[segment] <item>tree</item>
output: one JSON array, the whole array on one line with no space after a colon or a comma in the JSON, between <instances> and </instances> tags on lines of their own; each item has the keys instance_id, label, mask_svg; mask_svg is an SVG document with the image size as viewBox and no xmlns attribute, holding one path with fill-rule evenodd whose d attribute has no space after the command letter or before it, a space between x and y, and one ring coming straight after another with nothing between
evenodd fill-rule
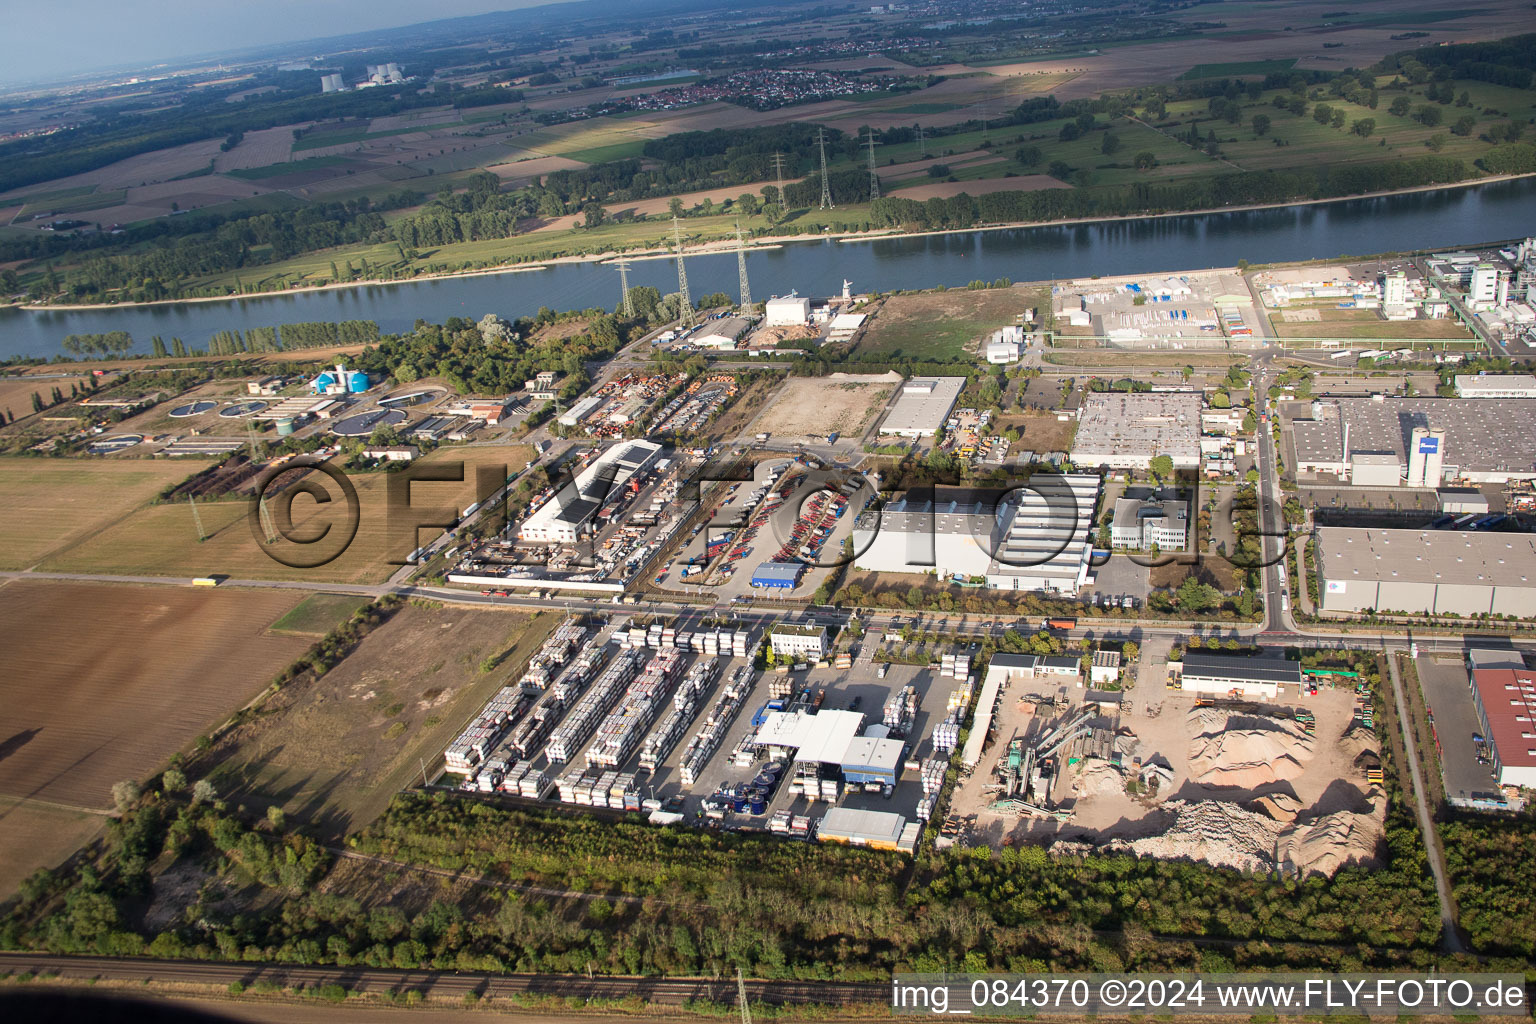
<instances>
[{"instance_id":1,"label":"tree","mask_svg":"<svg viewBox=\"0 0 1536 1024\"><path fill-rule=\"evenodd\" d=\"M1038 166L1043 156L1041 148L1037 145L1026 145L1020 147L1015 153L1015 160L1022 166L1028 168Z\"/></svg>"},{"instance_id":2,"label":"tree","mask_svg":"<svg viewBox=\"0 0 1536 1024\"><path fill-rule=\"evenodd\" d=\"M1134 158L1134 165L1137 170L1149 170L1159 165L1155 154L1151 151L1141 151Z\"/></svg>"},{"instance_id":3,"label":"tree","mask_svg":"<svg viewBox=\"0 0 1536 1024\"><path fill-rule=\"evenodd\" d=\"M197 781L193 787L191 800L194 805L211 802L217 798L217 792L212 782L205 778Z\"/></svg>"},{"instance_id":4,"label":"tree","mask_svg":"<svg viewBox=\"0 0 1536 1024\"><path fill-rule=\"evenodd\" d=\"M1198 614L1219 605L1221 594L1214 587L1201 583L1194 576L1188 576L1175 593L1175 603L1181 611L1191 614Z\"/></svg>"},{"instance_id":5,"label":"tree","mask_svg":"<svg viewBox=\"0 0 1536 1024\"><path fill-rule=\"evenodd\" d=\"M492 313L486 313L478 323L477 327L484 342L488 344L512 340L514 332L511 324L499 315Z\"/></svg>"},{"instance_id":6,"label":"tree","mask_svg":"<svg viewBox=\"0 0 1536 1024\"><path fill-rule=\"evenodd\" d=\"M1101 153L1105 155L1111 155L1117 152L1121 147L1122 143L1118 136L1112 133L1107 132L1104 136L1101 145Z\"/></svg>"},{"instance_id":7,"label":"tree","mask_svg":"<svg viewBox=\"0 0 1536 1024\"><path fill-rule=\"evenodd\" d=\"M136 780L128 779L113 784L111 792L113 799L119 813L126 814L139 799L141 794L140 784Z\"/></svg>"},{"instance_id":8,"label":"tree","mask_svg":"<svg viewBox=\"0 0 1536 1024\"><path fill-rule=\"evenodd\" d=\"M1260 113L1252 117L1251 124L1256 136L1264 136L1269 132L1272 123L1271 118L1267 115Z\"/></svg>"},{"instance_id":9,"label":"tree","mask_svg":"<svg viewBox=\"0 0 1536 1024\"><path fill-rule=\"evenodd\" d=\"M175 793L185 788L187 782L185 774L178 768L173 767L167 769L162 773L161 782L162 790L167 794Z\"/></svg>"},{"instance_id":10,"label":"tree","mask_svg":"<svg viewBox=\"0 0 1536 1024\"><path fill-rule=\"evenodd\" d=\"M1393 100L1388 109L1391 114L1395 116L1402 117L1407 115L1411 108L1411 100L1406 96L1398 96Z\"/></svg>"},{"instance_id":11,"label":"tree","mask_svg":"<svg viewBox=\"0 0 1536 1024\"><path fill-rule=\"evenodd\" d=\"M1126 641L1123 645L1121 650L1122 662L1128 665L1136 662L1139 658L1139 645L1133 641Z\"/></svg>"},{"instance_id":12,"label":"tree","mask_svg":"<svg viewBox=\"0 0 1536 1024\"><path fill-rule=\"evenodd\" d=\"M590 229L598 227L606 222L606 214L600 203L592 202L583 206L583 226Z\"/></svg>"},{"instance_id":13,"label":"tree","mask_svg":"<svg viewBox=\"0 0 1536 1024\"><path fill-rule=\"evenodd\" d=\"M1414 118L1427 127L1437 127L1443 122L1443 114L1439 107L1425 104L1418 107Z\"/></svg>"},{"instance_id":14,"label":"tree","mask_svg":"<svg viewBox=\"0 0 1536 1024\"><path fill-rule=\"evenodd\" d=\"M1330 121L1331 126L1336 129L1340 129L1344 128L1347 121L1345 110L1339 109L1333 112Z\"/></svg>"},{"instance_id":15,"label":"tree","mask_svg":"<svg viewBox=\"0 0 1536 1024\"><path fill-rule=\"evenodd\" d=\"M1160 482L1171 478L1173 474L1173 462L1170 456L1162 453L1153 457L1149 462L1149 469L1155 478Z\"/></svg>"},{"instance_id":16,"label":"tree","mask_svg":"<svg viewBox=\"0 0 1536 1024\"><path fill-rule=\"evenodd\" d=\"M1048 165L1047 174L1059 180L1064 180L1071 175L1071 167L1063 161L1057 160Z\"/></svg>"},{"instance_id":17,"label":"tree","mask_svg":"<svg viewBox=\"0 0 1536 1024\"><path fill-rule=\"evenodd\" d=\"M1464 115L1453 124L1450 129L1451 133L1463 137L1471 136L1476 125L1476 121L1474 117L1470 115Z\"/></svg>"},{"instance_id":18,"label":"tree","mask_svg":"<svg viewBox=\"0 0 1536 1024\"><path fill-rule=\"evenodd\" d=\"M668 208L669 212L672 217L680 217L683 215L684 205L681 198L674 196L668 201Z\"/></svg>"},{"instance_id":19,"label":"tree","mask_svg":"<svg viewBox=\"0 0 1536 1024\"><path fill-rule=\"evenodd\" d=\"M1446 138L1443 134L1437 133L1425 141L1425 146L1433 152L1439 153L1444 147L1446 143Z\"/></svg>"},{"instance_id":20,"label":"tree","mask_svg":"<svg viewBox=\"0 0 1536 1024\"><path fill-rule=\"evenodd\" d=\"M1323 103L1318 103L1313 110L1313 117L1316 122L1321 125L1326 125L1330 123L1333 115L1333 109L1329 104Z\"/></svg>"},{"instance_id":21,"label":"tree","mask_svg":"<svg viewBox=\"0 0 1536 1024\"><path fill-rule=\"evenodd\" d=\"M268 806L265 816L268 823L275 831L283 831L286 821L285 813L279 805L274 804Z\"/></svg>"}]
</instances>

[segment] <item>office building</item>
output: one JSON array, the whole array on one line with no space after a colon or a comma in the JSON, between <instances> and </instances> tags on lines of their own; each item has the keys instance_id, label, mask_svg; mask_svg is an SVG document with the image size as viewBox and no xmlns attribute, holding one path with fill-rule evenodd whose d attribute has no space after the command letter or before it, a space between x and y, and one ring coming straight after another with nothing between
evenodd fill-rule
<instances>
[{"instance_id":1,"label":"office building","mask_svg":"<svg viewBox=\"0 0 1536 1024\"><path fill-rule=\"evenodd\" d=\"M826 627L813 624L799 624L781 623L773 626L769 634L770 650L776 655L808 660L818 660L827 652L828 634Z\"/></svg>"},{"instance_id":2,"label":"office building","mask_svg":"<svg viewBox=\"0 0 1536 1024\"><path fill-rule=\"evenodd\" d=\"M1465 399L1536 399L1536 374L1469 374L1455 376L1454 385L1458 397Z\"/></svg>"},{"instance_id":3,"label":"office building","mask_svg":"<svg viewBox=\"0 0 1536 1024\"><path fill-rule=\"evenodd\" d=\"M1485 263L1475 267L1472 272L1468 294L1469 301L1475 304L1493 304L1496 298L1499 276L1495 267Z\"/></svg>"},{"instance_id":4,"label":"office building","mask_svg":"<svg viewBox=\"0 0 1536 1024\"><path fill-rule=\"evenodd\" d=\"M1163 552L1182 551L1188 546L1188 503L1178 500L1145 500L1134 498L1121 498L1116 501L1111 526L1112 547L1140 550L1150 550L1154 547Z\"/></svg>"}]
</instances>

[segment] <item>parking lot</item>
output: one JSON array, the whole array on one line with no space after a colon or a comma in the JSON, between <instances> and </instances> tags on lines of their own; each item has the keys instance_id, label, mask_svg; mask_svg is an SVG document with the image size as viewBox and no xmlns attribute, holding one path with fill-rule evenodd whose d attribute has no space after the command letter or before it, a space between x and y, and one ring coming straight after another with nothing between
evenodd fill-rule
<instances>
[{"instance_id":1,"label":"parking lot","mask_svg":"<svg viewBox=\"0 0 1536 1024\"><path fill-rule=\"evenodd\" d=\"M1414 661L1425 700L1434 719L1434 728L1439 741L1442 776L1447 800L1499 799L1500 794L1489 766L1479 763L1477 747L1472 738L1480 729L1470 689L1467 670L1461 659L1422 655Z\"/></svg>"}]
</instances>

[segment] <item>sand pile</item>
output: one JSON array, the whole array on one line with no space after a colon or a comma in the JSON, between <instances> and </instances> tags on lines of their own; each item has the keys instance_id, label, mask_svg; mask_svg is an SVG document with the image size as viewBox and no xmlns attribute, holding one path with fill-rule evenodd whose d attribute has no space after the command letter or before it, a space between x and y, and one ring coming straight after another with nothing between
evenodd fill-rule
<instances>
[{"instance_id":1,"label":"sand pile","mask_svg":"<svg viewBox=\"0 0 1536 1024\"><path fill-rule=\"evenodd\" d=\"M1189 752L1189 767L1191 780L1210 786L1251 789L1300 776L1312 755L1312 740L1295 721L1247 714L1232 714L1212 708L1195 708L1190 713L1194 733Z\"/></svg>"},{"instance_id":2,"label":"sand pile","mask_svg":"<svg viewBox=\"0 0 1536 1024\"><path fill-rule=\"evenodd\" d=\"M1264 814L1275 821L1285 823L1293 821L1303 809L1301 801L1292 794L1284 792L1276 792L1259 796L1243 806Z\"/></svg>"},{"instance_id":3,"label":"sand pile","mask_svg":"<svg viewBox=\"0 0 1536 1024\"><path fill-rule=\"evenodd\" d=\"M1087 761L1078 779L1078 796L1083 797L1120 793L1124 792L1126 784L1125 777L1121 770L1108 762L1100 760Z\"/></svg>"},{"instance_id":4,"label":"sand pile","mask_svg":"<svg viewBox=\"0 0 1536 1024\"><path fill-rule=\"evenodd\" d=\"M1236 804L1220 801L1172 801L1163 807L1175 815L1171 825L1161 834L1111 843L1110 849L1163 859L1189 859L1250 872L1269 872L1279 868L1288 874L1304 876L1316 873L1330 876L1345 864L1372 861L1382 829L1379 805L1369 815L1342 811L1308 821L1281 822Z\"/></svg>"}]
</instances>

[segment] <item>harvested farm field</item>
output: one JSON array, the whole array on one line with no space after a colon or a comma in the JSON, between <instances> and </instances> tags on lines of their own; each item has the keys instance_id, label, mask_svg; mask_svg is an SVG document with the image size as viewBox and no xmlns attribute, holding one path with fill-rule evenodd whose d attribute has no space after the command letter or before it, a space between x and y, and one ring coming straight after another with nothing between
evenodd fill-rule
<instances>
[{"instance_id":1,"label":"harvested farm field","mask_svg":"<svg viewBox=\"0 0 1536 1024\"><path fill-rule=\"evenodd\" d=\"M356 537L343 548L349 515L339 486L323 474L311 470L303 477L326 489L332 500L326 505L300 494L293 500L290 536L311 536L329 525L336 540L313 545L293 544L283 540L269 546L249 500L238 498L198 503L196 510L208 539L200 543L192 509L183 501L143 508L48 559L44 568L54 571L185 577L218 572L239 578L295 580L334 583L376 583L384 581L418 543L404 508L392 518L388 506L388 477L402 475L379 472L350 474L347 478L356 490L358 506ZM451 514L449 506L461 509L485 496L476 486L477 469L513 471L527 464L532 450L526 445L443 448L416 462L416 466L464 462L464 482L417 481L410 485L411 507L417 517L433 518L429 513ZM504 473L491 482L500 485Z\"/></svg>"},{"instance_id":2,"label":"harvested farm field","mask_svg":"<svg viewBox=\"0 0 1536 1024\"><path fill-rule=\"evenodd\" d=\"M34 800L0 797L0 902L7 900L16 892L21 882L38 869L56 867L82 846L94 839L105 830L108 820L105 814Z\"/></svg>"},{"instance_id":3,"label":"harvested farm field","mask_svg":"<svg viewBox=\"0 0 1536 1024\"><path fill-rule=\"evenodd\" d=\"M220 792L236 793L251 805L280 804L288 814L312 823L336 839L374 820L398 790L420 780L424 763L430 776L440 767L443 748L498 688L515 683L525 662L561 617L543 612L532 615L411 603L396 609L336 667L317 679L308 673L266 700L258 712L220 738L209 755Z\"/></svg>"},{"instance_id":4,"label":"harvested farm field","mask_svg":"<svg viewBox=\"0 0 1536 1024\"><path fill-rule=\"evenodd\" d=\"M0 518L0 569L25 569L77 542L96 535L156 496L164 488L179 482L213 464L207 460L148 461L138 460L77 460L0 457L0 493L5 494L5 515Z\"/></svg>"},{"instance_id":5,"label":"harvested farm field","mask_svg":"<svg viewBox=\"0 0 1536 1024\"><path fill-rule=\"evenodd\" d=\"M311 638L269 635L268 626L298 603L293 595L274 591L243 591L16 580L0 588L0 621L7 623L7 669L0 677L0 706L5 706L11 752L0 761L0 794L87 808L108 808L113 784L122 779L142 779L251 699L285 667L311 647Z\"/></svg>"},{"instance_id":6,"label":"harvested farm field","mask_svg":"<svg viewBox=\"0 0 1536 1024\"><path fill-rule=\"evenodd\" d=\"M885 404L900 379L898 375L853 375L837 373L821 378L790 377L774 395L755 425L773 431L774 425L792 425L798 435L823 436L833 431L852 437L862 434Z\"/></svg>"},{"instance_id":7,"label":"harvested farm field","mask_svg":"<svg viewBox=\"0 0 1536 1024\"><path fill-rule=\"evenodd\" d=\"M1165 688L1162 665L1143 663L1138 684L1128 692L1099 695L1041 680L1019 680L1004 687L995 722L996 738L976 771L957 791L954 813L970 823L966 842L993 846L1040 842L1056 853L1119 852L1174 860L1191 860L1253 872L1328 876L1349 864L1374 864L1385 823L1386 791L1378 783L1367 782L1364 768L1380 763L1375 732L1353 719L1356 695L1351 684L1332 688L1323 683L1317 696L1301 696L1288 687L1273 701L1201 698L1200 694ZM1084 714L1102 738L1090 742L1081 752L1056 757L1061 768L1047 783L1046 807L1054 816L996 802L1010 742L1021 737L1028 748L1051 730ZM1109 742L1119 759L1105 759L1091 742Z\"/></svg>"}]
</instances>

